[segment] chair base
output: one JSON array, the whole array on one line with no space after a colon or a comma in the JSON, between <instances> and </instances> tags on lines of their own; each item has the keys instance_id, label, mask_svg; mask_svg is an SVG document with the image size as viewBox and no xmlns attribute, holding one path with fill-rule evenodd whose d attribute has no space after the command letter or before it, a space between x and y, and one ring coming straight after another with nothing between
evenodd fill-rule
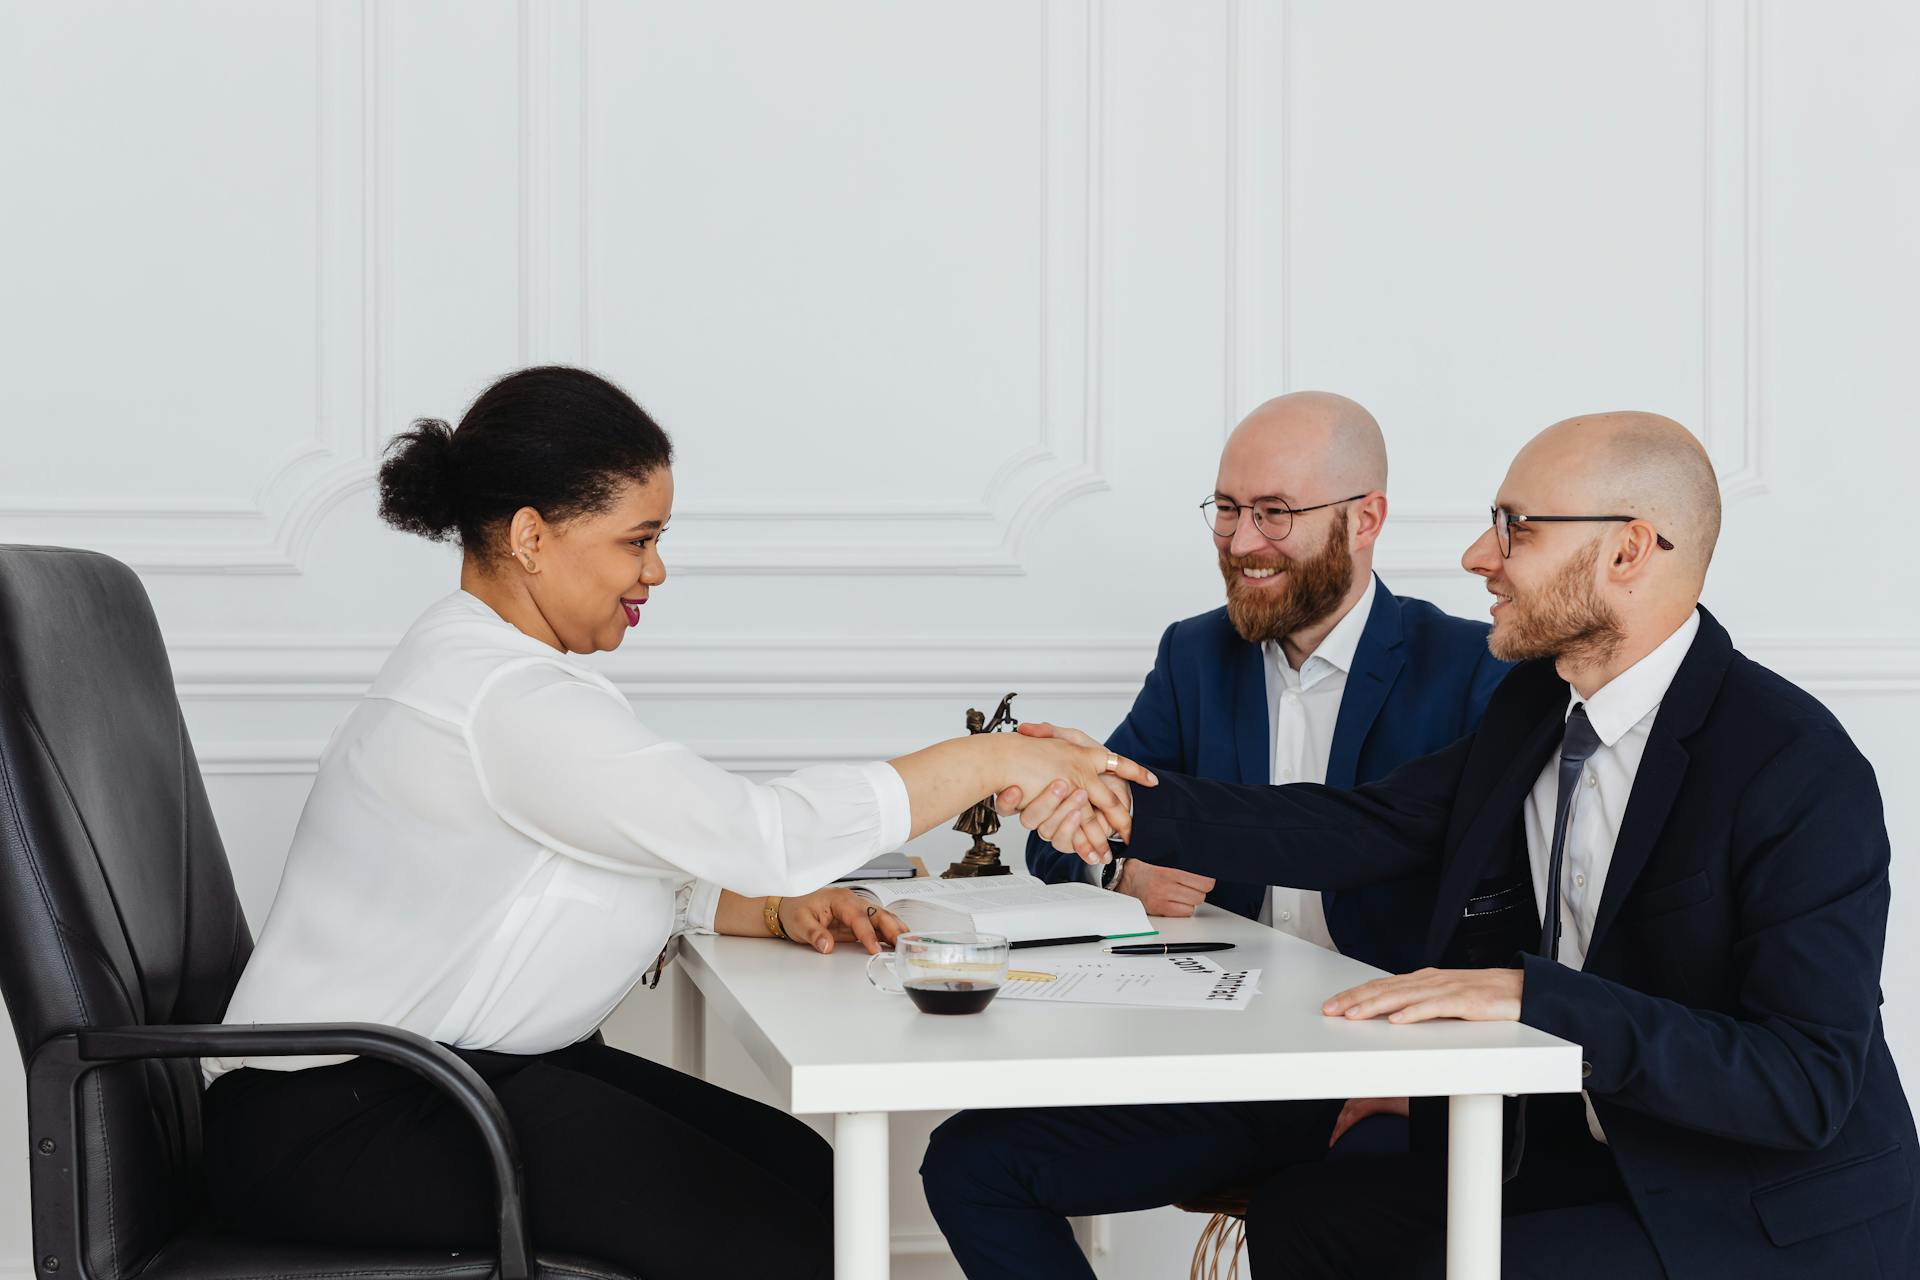
<instances>
[{"instance_id":1,"label":"chair base","mask_svg":"<svg viewBox=\"0 0 1920 1280\"><path fill-rule=\"evenodd\" d=\"M1196 1242L1190 1267L1190 1280L1239 1280L1241 1255L1245 1247L1245 1225L1250 1189L1243 1187L1227 1187L1176 1203L1176 1207L1184 1211L1211 1215ZM1226 1270L1221 1270L1223 1254L1226 1260Z\"/></svg>"}]
</instances>

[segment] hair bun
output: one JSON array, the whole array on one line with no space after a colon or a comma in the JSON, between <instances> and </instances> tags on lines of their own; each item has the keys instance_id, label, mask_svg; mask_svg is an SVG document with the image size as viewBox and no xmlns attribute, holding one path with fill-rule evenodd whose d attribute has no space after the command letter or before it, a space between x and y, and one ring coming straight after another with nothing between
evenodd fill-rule
<instances>
[{"instance_id":1,"label":"hair bun","mask_svg":"<svg viewBox=\"0 0 1920 1280\"><path fill-rule=\"evenodd\" d=\"M396 529L438 541L450 540L458 532L458 493L453 454L454 429L443 420L420 419L390 442L378 476L381 518Z\"/></svg>"}]
</instances>

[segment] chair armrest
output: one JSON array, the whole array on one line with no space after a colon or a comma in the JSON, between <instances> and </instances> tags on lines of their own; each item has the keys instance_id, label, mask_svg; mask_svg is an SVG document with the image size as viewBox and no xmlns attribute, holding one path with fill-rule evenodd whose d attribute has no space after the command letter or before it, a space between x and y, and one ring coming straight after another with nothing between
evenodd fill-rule
<instances>
[{"instance_id":1,"label":"chair armrest","mask_svg":"<svg viewBox=\"0 0 1920 1280\"><path fill-rule=\"evenodd\" d=\"M409 1030L369 1023L176 1025L74 1030L57 1033L41 1045L28 1064L29 1114L34 1148L33 1211L36 1258L66 1255L83 1275L85 1259L79 1248L77 1159L80 1148L75 1092L82 1075L110 1063L148 1058L271 1057L348 1054L379 1059L403 1067L433 1084L464 1110L480 1132L494 1175L498 1224L498 1263L500 1280L529 1280L533 1262L526 1228L520 1156L504 1110L490 1087L469 1065L445 1047Z\"/></svg>"}]
</instances>

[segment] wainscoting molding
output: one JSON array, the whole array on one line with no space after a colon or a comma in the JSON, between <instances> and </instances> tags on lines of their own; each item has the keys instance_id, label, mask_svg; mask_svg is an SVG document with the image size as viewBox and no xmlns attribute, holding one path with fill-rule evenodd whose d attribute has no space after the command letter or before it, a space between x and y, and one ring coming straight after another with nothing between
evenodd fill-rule
<instances>
[{"instance_id":1,"label":"wainscoting molding","mask_svg":"<svg viewBox=\"0 0 1920 1280\"><path fill-rule=\"evenodd\" d=\"M643 650L615 654L589 664L631 696L721 697L975 695L1013 679L1019 687L1085 696L1132 696L1151 665L1157 635L1117 639L745 637L730 635L650 640ZM292 700L358 697L371 682L397 638L360 636L329 638L270 636L254 638L183 637L169 645L177 690L185 700Z\"/></svg>"},{"instance_id":2,"label":"wainscoting molding","mask_svg":"<svg viewBox=\"0 0 1920 1280\"><path fill-rule=\"evenodd\" d=\"M1039 22L1045 65L1043 100L1035 105L1045 133L1045 170L1037 208L1045 284L1039 291L1042 383L1035 438L1001 461L978 498L796 502L788 493L685 503L676 508L675 569L694 573L810 575L959 575L1024 573L1023 551L1032 532L1072 499L1112 488L1102 469L1102 254L1104 59L1100 6L1088 0L1046 0ZM591 8L582 1L548 4L522 0L521 358L524 362L559 361L606 369L599 306L608 288L598 252L608 220L595 178L606 113L596 99ZM737 534L773 518L782 523L782 538L730 542L705 535L731 528Z\"/></svg>"},{"instance_id":3,"label":"wainscoting molding","mask_svg":"<svg viewBox=\"0 0 1920 1280\"><path fill-rule=\"evenodd\" d=\"M272 464L249 497L205 501L101 495L0 496L0 520L23 531L15 540L93 547L147 573L297 574L302 554L319 521L343 499L370 484L384 410L388 297L382 283L390 250L388 81L391 37L390 15L383 0L344 4L315 0L313 11L318 129L314 139L317 204L313 338L318 375L311 430Z\"/></svg>"},{"instance_id":4,"label":"wainscoting molding","mask_svg":"<svg viewBox=\"0 0 1920 1280\"><path fill-rule=\"evenodd\" d=\"M1728 504L1769 492L1763 469L1765 427L1762 308L1762 7L1758 0L1707 0L1700 8L1704 25L1701 268L1701 400L1697 418L1687 423L1709 448ZM1227 178L1224 187L1225 407L1223 431L1269 395L1294 388L1292 259L1297 241L1292 208L1293 45L1289 0L1230 0L1224 70ZM1465 532L1484 523L1479 513L1411 504L1394 507L1394 516ZM1407 565L1409 576L1426 576L1439 568L1430 556ZM1263 294L1279 299L1276 316L1267 317L1253 300Z\"/></svg>"},{"instance_id":5,"label":"wainscoting molding","mask_svg":"<svg viewBox=\"0 0 1920 1280\"><path fill-rule=\"evenodd\" d=\"M1004 686L1037 697L1130 703L1151 662L1154 638L1092 641L1026 639L875 641L718 637L655 642L639 660L608 663L599 668L632 698L708 699L743 703L889 701L910 697L957 699L990 697ZM365 637L321 644L292 637L248 642L190 639L172 646L177 689L184 703L348 701L362 694L384 658L388 645ZM1742 647L1749 655L1821 697L1920 695L1920 637L1805 636L1765 639ZM924 744L904 737L833 732L814 737L696 739L688 745L719 765L742 773L775 773L810 764L886 758ZM314 772L324 741L228 738L200 742L197 749L202 771L211 776L298 776Z\"/></svg>"}]
</instances>

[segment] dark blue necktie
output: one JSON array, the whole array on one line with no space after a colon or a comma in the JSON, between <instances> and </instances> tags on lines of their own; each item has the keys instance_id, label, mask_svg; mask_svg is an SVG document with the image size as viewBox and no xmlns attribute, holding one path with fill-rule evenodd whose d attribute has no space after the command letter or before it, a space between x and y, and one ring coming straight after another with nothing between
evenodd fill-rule
<instances>
[{"instance_id":1,"label":"dark blue necktie","mask_svg":"<svg viewBox=\"0 0 1920 1280\"><path fill-rule=\"evenodd\" d=\"M1576 705L1568 715L1559 762L1555 812L1549 858L1540 947L1540 954L1549 959L1557 959L1561 930L1561 892L1566 842L1583 768L1601 744L1598 735L1592 726L1583 705Z\"/></svg>"},{"instance_id":2,"label":"dark blue necktie","mask_svg":"<svg viewBox=\"0 0 1920 1280\"><path fill-rule=\"evenodd\" d=\"M1583 769L1601 743L1582 705L1576 705L1568 715L1559 762L1555 812L1550 849L1540 951L1544 957L1556 961L1561 930L1561 888L1567 835ZM1518 1173L1526 1143L1527 1097L1515 1098L1509 1112L1503 1179L1510 1182Z\"/></svg>"}]
</instances>

